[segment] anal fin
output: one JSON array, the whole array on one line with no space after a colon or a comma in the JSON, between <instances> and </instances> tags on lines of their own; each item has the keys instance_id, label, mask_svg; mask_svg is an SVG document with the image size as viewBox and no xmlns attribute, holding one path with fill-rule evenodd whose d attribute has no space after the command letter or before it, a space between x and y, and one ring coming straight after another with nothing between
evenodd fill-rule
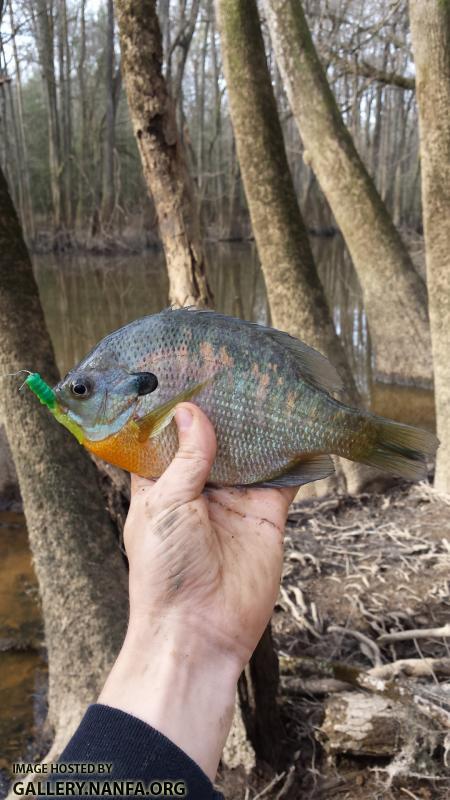
<instances>
[{"instance_id":1,"label":"anal fin","mask_svg":"<svg viewBox=\"0 0 450 800\"><path fill-rule=\"evenodd\" d=\"M251 484L251 487L283 488L284 487L301 486L311 482L325 478L331 475L334 471L334 465L330 456L326 454L304 456L293 464L286 472L267 481Z\"/></svg>"}]
</instances>

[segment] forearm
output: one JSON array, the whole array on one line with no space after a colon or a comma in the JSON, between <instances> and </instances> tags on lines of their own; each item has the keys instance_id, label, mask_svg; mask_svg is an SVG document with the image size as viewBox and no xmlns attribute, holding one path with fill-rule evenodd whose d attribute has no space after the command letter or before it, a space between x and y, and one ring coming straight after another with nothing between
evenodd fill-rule
<instances>
[{"instance_id":1,"label":"forearm","mask_svg":"<svg viewBox=\"0 0 450 800\"><path fill-rule=\"evenodd\" d=\"M213 650L201 634L183 625L165 621L157 624L130 625L123 647L100 695L99 702L134 715L165 735L197 763L210 779L214 780L220 758L232 721L237 681L242 667L237 658Z\"/></svg>"}]
</instances>

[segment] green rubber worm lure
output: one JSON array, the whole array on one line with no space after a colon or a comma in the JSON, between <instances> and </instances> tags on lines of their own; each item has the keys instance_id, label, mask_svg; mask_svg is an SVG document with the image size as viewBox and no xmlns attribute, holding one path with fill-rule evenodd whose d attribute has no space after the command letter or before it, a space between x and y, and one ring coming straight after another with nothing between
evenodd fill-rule
<instances>
[{"instance_id":1,"label":"green rubber worm lure","mask_svg":"<svg viewBox=\"0 0 450 800\"><path fill-rule=\"evenodd\" d=\"M38 398L41 403L47 407L55 418L74 435L79 443L83 443L85 436L80 426L69 418L67 414L63 412L58 402L54 391L42 378L38 373L30 373L25 382L25 383Z\"/></svg>"}]
</instances>

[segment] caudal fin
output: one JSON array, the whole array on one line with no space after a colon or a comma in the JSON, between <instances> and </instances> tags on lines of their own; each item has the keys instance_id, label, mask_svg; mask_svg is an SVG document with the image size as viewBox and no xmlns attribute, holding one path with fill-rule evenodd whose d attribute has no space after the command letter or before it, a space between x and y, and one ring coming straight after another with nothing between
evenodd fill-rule
<instances>
[{"instance_id":1,"label":"caudal fin","mask_svg":"<svg viewBox=\"0 0 450 800\"><path fill-rule=\"evenodd\" d=\"M426 457L434 455L440 442L435 435L427 431L379 417L374 417L373 421L376 434L376 442L365 458L357 459L368 465L390 472L410 480L421 480L427 477Z\"/></svg>"}]
</instances>

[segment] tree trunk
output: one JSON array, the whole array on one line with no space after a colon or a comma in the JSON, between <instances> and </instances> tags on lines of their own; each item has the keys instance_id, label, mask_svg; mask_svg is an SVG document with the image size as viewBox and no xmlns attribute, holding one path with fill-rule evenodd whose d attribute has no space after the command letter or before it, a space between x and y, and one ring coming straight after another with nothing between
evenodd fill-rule
<instances>
[{"instance_id":1,"label":"tree trunk","mask_svg":"<svg viewBox=\"0 0 450 800\"><path fill-rule=\"evenodd\" d=\"M144 175L155 204L170 282L170 302L175 305L209 306L213 297L207 281L205 257L201 239L198 210L186 164L185 157L176 127L174 108L162 72L162 44L155 0L115 0L121 43L123 73L133 125L143 166Z\"/></svg>"},{"instance_id":2,"label":"tree trunk","mask_svg":"<svg viewBox=\"0 0 450 800\"><path fill-rule=\"evenodd\" d=\"M179 29L175 37L171 47L171 53L167 54L168 62L172 62L172 55L178 50L175 67L170 67L170 74L174 74L170 87L171 94L175 108L179 108L179 123L182 128L184 124L183 97L183 80L187 59L191 44L200 7L200 0L192 0L191 6L188 19L185 17L186 7L186 3L182 3L182 14Z\"/></svg>"},{"instance_id":3,"label":"tree trunk","mask_svg":"<svg viewBox=\"0 0 450 800\"><path fill-rule=\"evenodd\" d=\"M20 152L21 154L20 165L23 175L25 207L25 224L26 232L30 240L33 241L35 234L34 219L30 185L29 160L27 142L24 123L23 101L21 71L16 40L14 15L12 1L10 0L9 5L9 10L10 22L12 33L12 43L17 86L17 99L18 119L20 135Z\"/></svg>"},{"instance_id":4,"label":"tree trunk","mask_svg":"<svg viewBox=\"0 0 450 800\"><path fill-rule=\"evenodd\" d=\"M7 115L7 106L6 97L7 79L2 77L0 84L0 123L2 131L2 135L0 137L0 169L3 169L5 173L11 181L12 186L14 190L14 183L12 182L11 167L11 163L12 159L10 153L10 147L11 143L10 139Z\"/></svg>"},{"instance_id":5,"label":"tree trunk","mask_svg":"<svg viewBox=\"0 0 450 800\"><path fill-rule=\"evenodd\" d=\"M5 152L7 159L8 168L12 177L12 184L14 188L14 199L22 220L25 216L24 201L24 189L23 176L21 166L20 142L15 105L12 90L11 79L8 73L7 60L0 35L0 74L2 78L2 83L0 86L0 90L3 96L4 133L5 138L9 138Z\"/></svg>"},{"instance_id":6,"label":"tree trunk","mask_svg":"<svg viewBox=\"0 0 450 800\"><path fill-rule=\"evenodd\" d=\"M111 224L115 206L115 180L114 159L115 137L115 114L114 91L114 63L115 59L114 48L114 13L113 0L107 0L107 32L105 54L106 68L105 72L106 108L104 151L103 187L102 206L102 220L107 229Z\"/></svg>"},{"instance_id":7,"label":"tree trunk","mask_svg":"<svg viewBox=\"0 0 450 800\"><path fill-rule=\"evenodd\" d=\"M181 305L191 303L206 306L211 304L211 295L205 275L204 257L201 244L197 206L193 202L193 191L176 128L174 108L161 72L162 57L161 36L154 2L150 0L115 0L121 40L123 70L131 113L147 181L154 198L169 273L171 302ZM275 654L267 644L270 640L270 631L266 631L251 662L250 677L257 695L255 708L251 710L255 744L263 748L257 755L261 758L267 759L271 752L261 732L268 717L279 720L274 696L273 683L277 684L277 667ZM271 675L270 687L264 693L260 684Z\"/></svg>"},{"instance_id":8,"label":"tree trunk","mask_svg":"<svg viewBox=\"0 0 450 800\"><path fill-rule=\"evenodd\" d=\"M47 0L37 0L36 9L37 7L36 22L38 47L47 107L49 132L49 157L50 179L53 209L53 220L56 234L60 236L66 227L66 213L60 133L58 121L59 115L54 59L54 25L53 8L48 6Z\"/></svg>"},{"instance_id":9,"label":"tree trunk","mask_svg":"<svg viewBox=\"0 0 450 800\"><path fill-rule=\"evenodd\" d=\"M357 152L352 139L344 124L314 46L301 5L300 0L263 0L272 40L291 106L305 146L305 157L314 170L346 241L361 283L375 351L377 373L384 378L429 383L432 376L430 364L430 340L425 283L416 273L407 251L373 183Z\"/></svg>"},{"instance_id":10,"label":"tree trunk","mask_svg":"<svg viewBox=\"0 0 450 800\"><path fill-rule=\"evenodd\" d=\"M277 704L277 698L279 683L279 669L278 658L274 648L270 626L268 626L260 640L251 660L240 679L238 687L238 694L240 702L242 717L251 743L258 758L270 764L273 768L277 769L280 763L284 731Z\"/></svg>"},{"instance_id":11,"label":"tree trunk","mask_svg":"<svg viewBox=\"0 0 450 800\"><path fill-rule=\"evenodd\" d=\"M0 416L3 420L17 470L27 523L31 548L42 600L49 668L49 722L55 734L52 758L56 757L78 723L86 705L94 700L123 640L128 607L126 587L126 572L112 524L105 509L94 466L85 452L49 414L28 391L18 394L20 376L3 380L0 398ZM30 261L4 176L0 173L0 366L0 374L5 374L27 367L37 371L50 382L58 380L53 351L45 324Z\"/></svg>"},{"instance_id":12,"label":"tree trunk","mask_svg":"<svg viewBox=\"0 0 450 800\"><path fill-rule=\"evenodd\" d=\"M441 443L437 456L435 485L438 490L450 493L450 3L446 0L410 0L410 18L416 74L416 81L419 116L423 213L433 355L434 366L437 425L437 433Z\"/></svg>"},{"instance_id":13,"label":"tree trunk","mask_svg":"<svg viewBox=\"0 0 450 800\"><path fill-rule=\"evenodd\" d=\"M213 138L209 150L211 170L215 176L212 182L212 195L214 206L214 221L218 237L222 237L224 233L224 216L223 197L224 193L223 158L222 94L220 84L220 75L216 36L216 27L214 7L211 7L211 24L210 39L212 70L213 94L213 107L214 111L213 122Z\"/></svg>"},{"instance_id":14,"label":"tree trunk","mask_svg":"<svg viewBox=\"0 0 450 800\"><path fill-rule=\"evenodd\" d=\"M72 231L74 220L73 173L73 159L72 142L73 138L72 111L72 82L71 49L69 39L69 25L66 0L59 0L58 13L58 35L60 52L62 57L60 63L62 70L60 76L60 117L61 139L64 174L64 185L67 221L68 228Z\"/></svg>"},{"instance_id":15,"label":"tree trunk","mask_svg":"<svg viewBox=\"0 0 450 800\"><path fill-rule=\"evenodd\" d=\"M343 345L336 333L323 288L318 275L290 173L260 27L256 1L248 0L244 5L237 0L216 0L221 38L223 63L239 161L256 242L264 276L273 325L304 341L326 355L340 374L345 388L343 399L353 405L359 405L361 401ZM350 492L361 491L367 482L373 479L374 470L343 460L338 475L302 490L302 495L328 493L336 488L336 481L344 478Z\"/></svg>"},{"instance_id":16,"label":"tree trunk","mask_svg":"<svg viewBox=\"0 0 450 800\"><path fill-rule=\"evenodd\" d=\"M350 397L357 399L356 387L341 344L336 334L322 286L318 277L306 230L301 216L287 161L277 109L268 68L255 0L242 3L237 0L218 0L217 5L224 69L239 161L255 237L264 275L273 325L307 342L327 355L341 374Z\"/></svg>"},{"instance_id":17,"label":"tree trunk","mask_svg":"<svg viewBox=\"0 0 450 800\"><path fill-rule=\"evenodd\" d=\"M85 72L86 54L86 0L81 0L80 9L80 30L79 59L77 67L77 71L79 90L79 151L77 160L79 173L78 182L78 197L76 219L77 228L82 229L85 225L87 214L87 179L86 170L88 142L87 105Z\"/></svg>"},{"instance_id":18,"label":"tree trunk","mask_svg":"<svg viewBox=\"0 0 450 800\"><path fill-rule=\"evenodd\" d=\"M197 69L198 75L197 111L197 136L196 159L196 169L198 190L200 209L200 218L202 218L201 211L205 194L205 185L207 182L204 176L205 166L205 83L206 61L210 20L209 15L203 24L203 37L200 50L199 59L199 65ZM209 7L206 11L210 12Z\"/></svg>"}]
</instances>

